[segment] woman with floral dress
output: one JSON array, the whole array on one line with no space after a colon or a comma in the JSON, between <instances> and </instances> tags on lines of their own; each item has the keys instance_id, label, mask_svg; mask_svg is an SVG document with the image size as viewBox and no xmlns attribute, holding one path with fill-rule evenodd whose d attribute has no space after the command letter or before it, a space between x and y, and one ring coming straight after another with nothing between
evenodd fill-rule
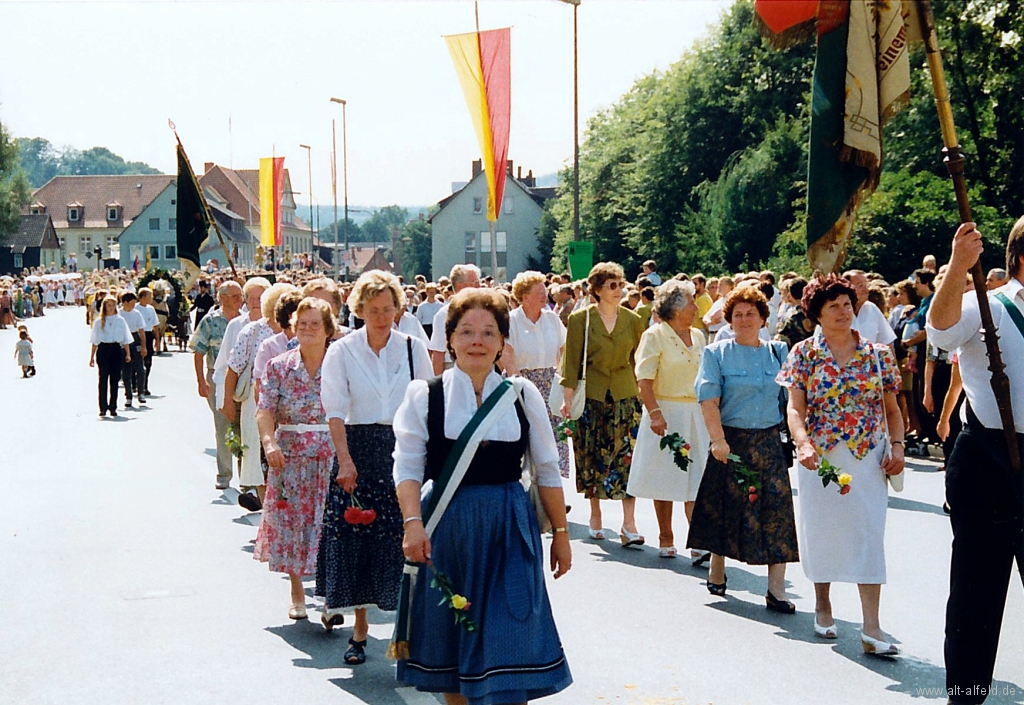
<instances>
[{"instance_id":1,"label":"woman with floral dress","mask_svg":"<svg viewBox=\"0 0 1024 705\"><path fill-rule=\"evenodd\" d=\"M432 378L432 367L425 343L392 327L396 313L405 307L405 295L395 274L374 270L359 276L347 303L365 325L332 344L324 362L322 400L336 453L326 503L323 534L319 550L316 593L326 599L321 620L328 630L343 622L343 610L355 611L355 626L344 661L354 666L364 662L368 631L367 608L370 604L387 611L396 609L404 559L402 552L402 518L392 477L395 438L392 422L411 380ZM361 521L354 521L356 512L361 512ZM369 511L375 516L367 522Z\"/></svg>"},{"instance_id":2,"label":"woman with floral dress","mask_svg":"<svg viewBox=\"0 0 1024 705\"><path fill-rule=\"evenodd\" d=\"M261 386L257 424L269 467L264 515L257 537L254 558L269 563L270 571L288 573L291 584L291 606L288 614L291 619L306 619L306 612L302 576L314 574L331 459L333 455L328 428L320 399L321 369L328 341L335 334L336 324L329 305L317 299L305 298L296 310L295 327L300 346L275 358L268 363Z\"/></svg>"},{"instance_id":3,"label":"woman with floral dress","mask_svg":"<svg viewBox=\"0 0 1024 705\"><path fill-rule=\"evenodd\" d=\"M838 637L830 600L831 582L858 583L863 617L861 640L864 653L895 657L899 648L887 642L878 622L881 586L886 580L884 537L888 496L885 476L900 474L904 465L904 429L896 398L901 381L890 347L871 343L852 329L857 294L847 279L831 275L811 281L804 293L801 304L808 318L822 329L794 348L776 379L790 390L788 418L800 465L808 471L798 473L801 514L798 527L804 573L815 585L815 633L830 640ZM824 486L815 473L824 459L848 476L847 488L840 492L834 483ZM893 439L891 453L885 457L886 433Z\"/></svg>"}]
</instances>

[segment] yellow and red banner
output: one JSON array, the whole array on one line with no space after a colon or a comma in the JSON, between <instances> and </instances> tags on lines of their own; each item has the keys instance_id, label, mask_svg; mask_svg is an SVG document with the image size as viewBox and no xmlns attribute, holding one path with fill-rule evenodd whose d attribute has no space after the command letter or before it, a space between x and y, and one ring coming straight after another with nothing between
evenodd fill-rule
<instances>
[{"instance_id":1,"label":"yellow and red banner","mask_svg":"<svg viewBox=\"0 0 1024 705\"><path fill-rule=\"evenodd\" d=\"M510 28L505 28L449 36L445 37L470 113L480 146L488 188L487 219L495 222L500 212L504 193L510 127L511 97L510 54Z\"/></svg>"},{"instance_id":2,"label":"yellow and red banner","mask_svg":"<svg viewBox=\"0 0 1024 705\"><path fill-rule=\"evenodd\" d=\"M260 219L261 234L259 243L265 247L279 247L283 244L281 230L281 204L283 196L283 171L284 157L260 158L259 181Z\"/></svg>"}]
</instances>

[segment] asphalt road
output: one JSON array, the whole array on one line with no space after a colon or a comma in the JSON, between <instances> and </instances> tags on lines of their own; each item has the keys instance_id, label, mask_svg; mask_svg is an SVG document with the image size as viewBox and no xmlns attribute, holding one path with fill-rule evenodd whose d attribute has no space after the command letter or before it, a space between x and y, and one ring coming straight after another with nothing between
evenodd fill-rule
<instances>
[{"instance_id":1,"label":"asphalt road","mask_svg":"<svg viewBox=\"0 0 1024 705\"><path fill-rule=\"evenodd\" d=\"M349 627L326 634L317 621L292 623L287 617L288 583L251 558L258 519L236 506L237 492L214 490L213 427L207 406L196 394L190 354L172 353L155 360L149 408L123 412L118 420L97 418L96 370L88 368L88 336L82 309L63 309L28 323L35 342L38 377L24 381L11 356L17 334L0 332L8 362L0 367L0 559L0 703L110 704L266 702L405 705L440 701L394 683L394 666L384 658L392 617L373 613L367 664L352 669L342 663ZM712 598L703 585L706 571L689 567L689 560L659 560L656 548L627 552L612 540L593 542L585 539L586 502L570 493L574 568L563 580L548 582L555 615L576 682L570 689L544 702L655 705L944 702L943 619L948 580L950 528L942 509L943 478L935 462L913 462L904 494L891 498L886 541L889 579L882 596L882 626L900 644L905 656L894 663L863 656L859 642L860 610L855 585L835 585L832 598L841 636L837 642L817 641L812 632L813 589L798 565L789 568L790 594L799 609L794 617L764 610L765 570L728 562L728 598ZM1018 582L1011 586L997 666L994 703L1024 703L1024 592ZM650 502L639 502L639 527L656 546L657 527ZM605 526L616 528L621 518L617 507L605 508ZM680 507L675 529L681 546L686 528Z\"/></svg>"}]
</instances>

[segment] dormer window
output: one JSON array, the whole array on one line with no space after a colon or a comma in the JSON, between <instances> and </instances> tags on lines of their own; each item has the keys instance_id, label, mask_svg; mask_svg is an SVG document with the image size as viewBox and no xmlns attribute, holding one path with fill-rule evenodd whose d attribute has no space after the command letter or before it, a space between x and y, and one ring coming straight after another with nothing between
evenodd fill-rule
<instances>
[{"instance_id":1,"label":"dormer window","mask_svg":"<svg viewBox=\"0 0 1024 705\"><path fill-rule=\"evenodd\" d=\"M76 207L70 207L68 210L68 221L75 222L80 220L80 209Z\"/></svg>"},{"instance_id":2,"label":"dormer window","mask_svg":"<svg viewBox=\"0 0 1024 705\"><path fill-rule=\"evenodd\" d=\"M30 209L30 213L33 215L46 214L46 206L38 202L31 204Z\"/></svg>"}]
</instances>

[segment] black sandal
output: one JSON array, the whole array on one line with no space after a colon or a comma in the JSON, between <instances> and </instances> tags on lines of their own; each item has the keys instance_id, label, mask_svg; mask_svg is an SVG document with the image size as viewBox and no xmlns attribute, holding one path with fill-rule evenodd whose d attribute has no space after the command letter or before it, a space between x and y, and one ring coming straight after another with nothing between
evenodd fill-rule
<instances>
[{"instance_id":1,"label":"black sandal","mask_svg":"<svg viewBox=\"0 0 1024 705\"><path fill-rule=\"evenodd\" d=\"M344 653L344 662L348 665L359 665L364 663L366 659L365 652L365 647L367 644L367 640L356 641L350 638L348 642L351 647Z\"/></svg>"},{"instance_id":2,"label":"black sandal","mask_svg":"<svg viewBox=\"0 0 1024 705\"><path fill-rule=\"evenodd\" d=\"M710 594L721 597L726 596L727 581L727 577L724 577L722 583L718 584L714 583L709 580L706 581L706 586Z\"/></svg>"},{"instance_id":3,"label":"black sandal","mask_svg":"<svg viewBox=\"0 0 1024 705\"><path fill-rule=\"evenodd\" d=\"M795 606L791 601L778 599L768 590L765 595L766 603L766 608L769 610L784 614L794 614L796 610Z\"/></svg>"}]
</instances>

